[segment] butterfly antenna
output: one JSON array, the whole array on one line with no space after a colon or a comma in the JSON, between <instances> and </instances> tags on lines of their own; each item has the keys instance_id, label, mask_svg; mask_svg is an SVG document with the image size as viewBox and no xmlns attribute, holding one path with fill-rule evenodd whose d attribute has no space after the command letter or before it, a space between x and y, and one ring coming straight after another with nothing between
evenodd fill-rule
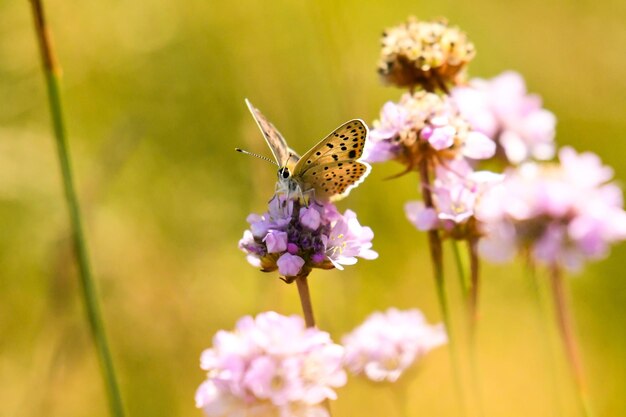
<instances>
[{"instance_id":1,"label":"butterfly antenna","mask_svg":"<svg viewBox=\"0 0 626 417\"><path fill-rule=\"evenodd\" d=\"M264 156L247 151L240 148L235 148L236 151L247 155L253 156L271 163L277 165L279 164L269 158Z\"/></svg>"}]
</instances>

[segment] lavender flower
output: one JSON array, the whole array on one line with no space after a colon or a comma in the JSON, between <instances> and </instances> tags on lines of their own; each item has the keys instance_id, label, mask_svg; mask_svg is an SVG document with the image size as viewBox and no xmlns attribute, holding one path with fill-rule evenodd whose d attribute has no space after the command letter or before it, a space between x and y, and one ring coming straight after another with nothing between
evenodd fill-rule
<instances>
[{"instance_id":1,"label":"lavender flower","mask_svg":"<svg viewBox=\"0 0 626 417\"><path fill-rule=\"evenodd\" d=\"M377 312L370 315L366 321L342 339L346 350L345 359L346 367L353 373L357 375L364 374L369 380L394 382L429 351L447 342L447 336L442 325L429 325L420 311L416 309L401 311L391 307L385 313Z\"/></svg>"},{"instance_id":2,"label":"lavender flower","mask_svg":"<svg viewBox=\"0 0 626 417\"><path fill-rule=\"evenodd\" d=\"M464 33L455 27L449 27L446 21L442 19L431 21L420 21L411 16L406 23L386 29L383 35L381 56L378 70L384 82L401 87L407 87L420 86L431 92L436 88L445 88L446 83L454 83L475 55L474 45L469 41Z\"/></svg>"},{"instance_id":3,"label":"lavender flower","mask_svg":"<svg viewBox=\"0 0 626 417\"><path fill-rule=\"evenodd\" d=\"M407 93L402 96L399 103L389 102L384 105L379 120L375 121L364 151L363 159L373 163L394 159L406 165L408 170L414 169L422 158L427 158L435 163L460 157L475 159L487 159L495 154L495 143L484 134L472 130L468 122L461 117L454 103L449 97L421 91L413 94Z\"/></svg>"},{"instance_id":4,"label":"lavender flower","mask_svg":"<svg viewBox=\"0 0 626 417\"><path fill-rule=\"evenodd\" d=\"M207 372L207 380L202 383L196 393L196 406L203 409L207 417L246 416L309 417L327 417L327 413L321 405L324 400L337 398L334 389L346 384L346 374L342 367L344 348L332 342L328 333L312 328L306 328L302 319L296 316L287 317L274 312L266 312L255 317L247 316L239 320L234 331L220 331L214 336L213 347L204 351L201 357L201 368Z\"/></svg>"},{"instance_id":5,"label":"lavender flower","mask_svg":"<svg viewBox=\"0 0 626 417\"><path fill-rule=\"evenodd\" d=\"M609 244L626 239L626 213L623 209L622 191L614 184L609 182L614 174L611 168L603 165L597 155L590 153L577 154L573 149L566 147L559 151L560 164L547 164L527 163L508 171L502 184L492 188L485 193L476 210L476 217L484 223L485 238L479 242L479 250L483 256L494 261L507 261L522 249L540 263L561 265L572 271L579 270L586 259L600 259L608 254Z\"/></svg>"},{"instance_id":6,"label":"lavender flower","mask_svg":"<svg viewBox=\"0 0 626 417\"><path fill-rule=\"evenodd\" d=\"M405 211L408 219L419 230L425 231L439 229L445 233L457 239L476 237L480 234L474 219L475 207L481 195L489 188L502 181L503 176L487 171L474 171L465 159L459 158L448 162L445 166L441 165L437 167L435 179L432 186L432 195L434 207L430 208L426 207L423 202L417 201L408 202L405 206Z\"/></svg>"},{"instance_id":7,"label":"lavender flower","mask_svg":"<svg viewBox=\"0 0 626 417\"><path fill-rule=\"evenodd\" d=\"M542 108L542 102L539 96L527 93L525 82L521 75L512 71L507 71L489 80L477 79L471 80L467 86L453 88L452 95L462 114L470 123L474 129L497 141L509 163L518 164L529 159L542 160L549 160L554 156L555 150L554 142L556 119L553 113Z\"/></svg>"},{"instance_id":8,"label":"lavender flower","mask_svg":"<svg viewBox=\"0 0 626 417\"><path fill-rule=\"evenodd\" d=\"M270 202L268 212L261 215L252 214L247 218L251 228L245 232L238 246L248 254L248 260L253 266L260 267L264 272L277 270L289 282L299 275L305 275L313 268L329 269L334 268L343 269L343 265L351 265L357 262L357 258L374 259L379 255L371 249L372 245L373 233L371 229L360 225L354 212L347 210L342 216L332 203L319 203L312 200L309 206L304 206L297 200L288 199L282 195L277 195Z\"/></svg>"}]
</instances>

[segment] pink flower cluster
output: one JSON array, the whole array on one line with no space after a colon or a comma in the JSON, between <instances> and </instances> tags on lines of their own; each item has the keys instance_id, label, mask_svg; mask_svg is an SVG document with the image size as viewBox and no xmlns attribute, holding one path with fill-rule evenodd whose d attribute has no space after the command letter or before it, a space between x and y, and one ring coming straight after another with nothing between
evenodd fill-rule
<instances>
[{"instance_id":1,"label":"pink flower cluster","mask_svg":"<svg viewBox=\"0 0 626 417\"><path fill-rule=\"evenodd\" d=\"M251 264L267 271L278 270L281 275L289 279L308 272L312 268L334 268L343 269L343 265L351 265L357 263L357 258L374 259L379 255L371 249L372 245L373 233L371 229L360 225L354 212L348 210L342 215L332 203L323 204L313 201L306 207L298 201L277 195L270 202L268 212L261 215L252 214L247 218L251 228L245 232L238 246L248 254L248 259Z\"/></svg>"},{"instance_id":2,"label":"pink flower cluster","mask_svg":"<svg viewBox=\"0 0 626 417\"><path fill-rule=\"evenodd\" d=\"M513 164L517 164L526 160L549 160L554 156L555 150L554 142L556 119L553 113L543 108L541 98L536 95L528 94L524 80L520 74L512 71L507 71L490 80L476 79L471 80L468 86L456 87L452 92L452 97L464 118L468 120L474 129L497 141L508 161Z\"/></svg>"},{"instance_id":3,"label":"pink flower cluster","mask_svg":"<svg viewBox=\"0 0 626 417\"><path fill-rule=\"evenodd\" d=\"M369 139L365 149L363 159L372 162L380 162L397 159L414 167L416 158L422 157L424 144L428 144L431 151L440 153L448 158L460 155L474 159L487 159L495 154L495 143L482 133L472 130L470 125L460 115L452 100L448 97L422 91L411 94L405 92L399 103L387 102L381 112L380 119L374 122L374 127L370 132Z\"/></svg>"},{"instance_id":4,"label":"pink flower cluster","mask_svg":"<svg viewBox=\"0 0 626 417\"><path fill-rule=\"evenodd\" d=\"M335 389L346 384L346 374L341 365L345 349L331 341L329 334L314 328L306 328L302 319L296 316L287 317L274 312L265 312L255 318L247 316L239 320L234 331L220 331L214 336L213 347L204 351L201 356L201 368L207 372L207 378L196 391L196 406L203 409L207 417L256 416L297 417L324 417L328 415L321 403L328 399L336 399Z\"/></svg>"},{"instance_id":5,"label":"pink flower cluster","mask_svg":"<svg viewBox=\"0 0 626 417\"><path fill-rule=\"evenodd\" d=\"M429 351L447 342L447 336L443 325L429 325L420 311L416 309L402 311L391 307L385 312L375 312L368 317L365 322L343 338L342 342L346 349L345 358L346 367L353 373L357 375L364 374L369 380L394 382Z\"/></svg>"},{"instance_id":6,"label":"pink flower cluster","mask_svg":"<svg viewBox=\"0 0 626 417\"><path fill-rule=\"evenodd\" d=\"M474 216L475 207L481 195L490 187L500 182L503 176L489 171L474 171L465 159L459 158L436 167L436 174L432 188L433 208L427 208L422 201L410 201L405 206L405 212L409 220L419 230L424 231L440 229L459 238L467 237L474 231L464 227Z\"/></svg>"},{"instance_id":7,"label":"pink flower cluster","mask_svg":"<svg viewBox=\"0 0 626 417\"><path fill-rule=\"evenodd\" d=\"M612 169L603 165L597 155L590 153L577 154L572 148L564 147L559 152L560 164L546 164L528 163L507 172L503 182L485 193L476 210L476 216L484 225L485 236L479 243L479 249L483 256L493 261L507 261L519 250L526 250L536 260L542 263L561 265L572 271L578 270L586 259L599 259L607 255L611 243L626 239L626 213L623 209L623 199L621 189L610 181L614 175Z\"/></svg>"}]
</instances>

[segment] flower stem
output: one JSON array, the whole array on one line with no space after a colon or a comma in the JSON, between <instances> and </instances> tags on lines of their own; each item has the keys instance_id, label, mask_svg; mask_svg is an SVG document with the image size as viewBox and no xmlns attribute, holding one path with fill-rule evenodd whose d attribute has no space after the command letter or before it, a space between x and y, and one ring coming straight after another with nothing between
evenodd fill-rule
<instances>
[{"instance_id":1,"label":"flower stem","mask_svg":"<svg viewBox=\"0 0 626 417\"><path fill-rule=\"evenodd\" d=\"M313 311L309 289L308 284L308 271L306 274L298 276L295 281L297 286L303 312L305 323L307 327L316 327ZM325 399L323 403L324 406L328 412L328 416L332 417L330 402L328 399Z\"/></svg>"},{"instance_id":2,"label":"flower stem","mask_svg":"<svg viewBox=\"0 0 626 417\"><path fill-rule=\"evenodd\" d=\"M457 271L460 279L464 301L466 302L468 341L469 360L472 396L475 400L476 410L476 415L480 416L484 415L480 381L478 369L476 347L476 319L477 315L474 308L476 304L472 302L472 292L475 291L471 282L467 279L466 268L460 254L457 240L451 239ZM479 262L477 257L472 261L472 256L470 252L470 271L471 269L473 273L479 269L471 264L473 262ZM474 279L471 281L478 281Z\"/></svg>"},{"instance_id":3,"label":"flower stem","mask_svg":"<svg viewBox=\"0 0 626 417\"><path fill-rule=\"evenodd\" d=\"M468 241L468 250L470 261L470 289L469 300L470 316L472 333L474 333L478 317L478 307L479 285L479 280L480 266L477 247L478 243L478 238L470 238Z\"/></svg>"},{"instance_id":4,"label":"flower stem","mask_svg":"<svg viewBox=\"0 0 626 417\"><path fill-rule=\"evenodd\" d=\"M561 400L559 395L556 365L555 367L556 359L555 355L556 349L554 343L555 341L553 329L549 324L549 307L539 284L535 266L528 256L526 260L525 271L527 276L527 280L531 286L534 293L538 315L538 322L541 326L540 330L543 334L541 339L544 352L545 368L549 369L550 377L550 393L553 398L553 415L559 416L564 414L561 408Z\"/></svg>"},{"instance_id":5,"label":"flower stem","mask_svg":"<svg viewBox=\"0 0 626 417\"><path fill-rule=\"evenodd\" d=\"M44 72L46 80L54 133L63 182L65 197L68 208L73 244L76 257L84 302L92 336L97 352L108 396L109 406L111 415L117 417L124 417L123 406L100 312L96 295L96 291L90 268L78 201L74 187L70 158L67 143L62 108L59 82L61 70L53 50L49 29L46 23L41 0L31 0L32 10L36 34L40 49Z\"/></svg>"},{"instance_id":6,"label":"flower stem","mask_svg":"<svg viewBox=\"0 0 626 417\"><path fill-rule=\"evenodd\" d=\"M462 413L466 413L465 397L462 389L459 358L453 335L451 323L451 318L449 310L445 291L443 265L443 256L441 239L437 230L430 230L428 233L429 246L434 276L439 304L447 334L454 377L456 391ZM428 160L423 157L418 166L422 196L426 207L430 209L434 207L430 186Z\"/></svg>"},{"instance_id":7,"label":"flower stem","mask_svg":"<svg viewBox=\"0 0 626 417\"><path fill-rule=\"evenodd\" d=\"M315 327L315 321L310 295L307 278L308 278L308 274L306 275L296 277L296 282L304 317L306 326L309 327Z\"/></svg>"},{"instance_id":8,"label":"flower stem","mask_svg":"<svg viewBox=\"0 0 626 417\"><path fill-rule=\"evenodd\" d=\"M571 369L579 398L582 414L587 417L592 416L588 393L578 346L575 339L572 320L566 299L562 273L558 264L552 264L550 267L550 275L554 300L555 310L557 317L557 322L561 337Z\"/></svg>"},{"instance_id":9,"label":"flower stem","mask_svg":"<svg viewBox=\"0 0 626 417\"><path fill-rule=\"evenodd\" d=\"M464 301L467 301L469 298L471 284L465 272L465 267L461 258L460 249L459 251L458 243L456 239L450 239L450 245L452 246L453 254L459 278L462 293Z\"/></svg>"}]
</instances>

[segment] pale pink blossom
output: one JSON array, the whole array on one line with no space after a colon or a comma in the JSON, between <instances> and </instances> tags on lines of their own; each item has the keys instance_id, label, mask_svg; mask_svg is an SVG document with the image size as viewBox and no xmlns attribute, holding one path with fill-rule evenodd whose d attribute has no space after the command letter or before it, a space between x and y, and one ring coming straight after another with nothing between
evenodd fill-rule
<instances>
[{"instance_id":1,"label":"pale pink blossom","mask_svg":"<svg viewBox=\"0 0 626 417\"><path fill-rule=\"evenodd\" d=\"M587 259L601 259L607 255L611 244L626 239L626 213L623 209L621 190L611 182L612 170L602 164L597 155L586 153L579 154L570 148L562 148L559 152L560 163L549 164L527 163L508 171L503 182L485 193L476 210L476 216L481 222L485 236L479 243L479 250L486 258L496 261L507 261L523 248L539 263L561 265L572 271L579 270Z\"/></svg>"},{"instance_id":2,"label":"pale pink blossom","mask_svg":"<svg viewBox=\"0 0 626 417\"><path fill-rule=\"evenodd\" d=\"M348 369L355 375L362 375L374 381L383 381L394 382L418 361L429 351L448 342L443 325L431 325L427 323L422 313L416 309L403 311L391 308L384 312L376 312L372 314L359 326L343 338L343 343L346 349L345 362Z\"/></svg>"},{"instance_id":3,"label":"pale pink blossom","mask_svg":"<svg viewBox=\"0 0 626 417\"><path fill-rule=\"evenodd\" d=\"M424 148L425 143L444 160L461 156L474 159L485 159L493 156L496 149L495 144L489 137L478 131L473 131L469 123L460 114L453 100L448 97L422 91L404 94L398 103L388 101L383 107L379 120L374 121L364 152L362 159L371 162L382 162L388 160L397 160L413 169L417 164L417 160L425 155L431 156Z\"/></svg>"},{"instance_id":4,"label":"pale pink blossom","mask_svg":"<svg viewBox=\"0 0 626 417\"><path fill-rule=\"evenodd\" d=\"M539 96L527 93L525 82L519 73L507 71L489 80L477 79L470 80L469 85L453 88L452 97L463 115L470 123L475 130L483 133L497 142L501 146L508 161L513 164L518 164L526 160L548 160L554 156L555 148L554 142L556 119L553 113L542 108L542 102Z\"/></svg>"},{"instance_id":5,"label":"pale pink blossom","mask_svg":"<svg viewBox=\"0 0 626 417\"><path fill-rule=\"evenodd\" d=\"M302 319L297 316L286 317L273 312L261 313L255 318L247 316L239 320L234 331L220 331L214 336L213 347L204 351L201 357L201 368L207 372L207 378L196 391L196 406L203 409L207 417L246 416L308 417L323 417L327 415L321 404L328 399L337 399L335 389L346 384L346 374L342 367L344 348L332 342L328 334L315 328L306 328Z\"/></svg>"}]
</instances>

